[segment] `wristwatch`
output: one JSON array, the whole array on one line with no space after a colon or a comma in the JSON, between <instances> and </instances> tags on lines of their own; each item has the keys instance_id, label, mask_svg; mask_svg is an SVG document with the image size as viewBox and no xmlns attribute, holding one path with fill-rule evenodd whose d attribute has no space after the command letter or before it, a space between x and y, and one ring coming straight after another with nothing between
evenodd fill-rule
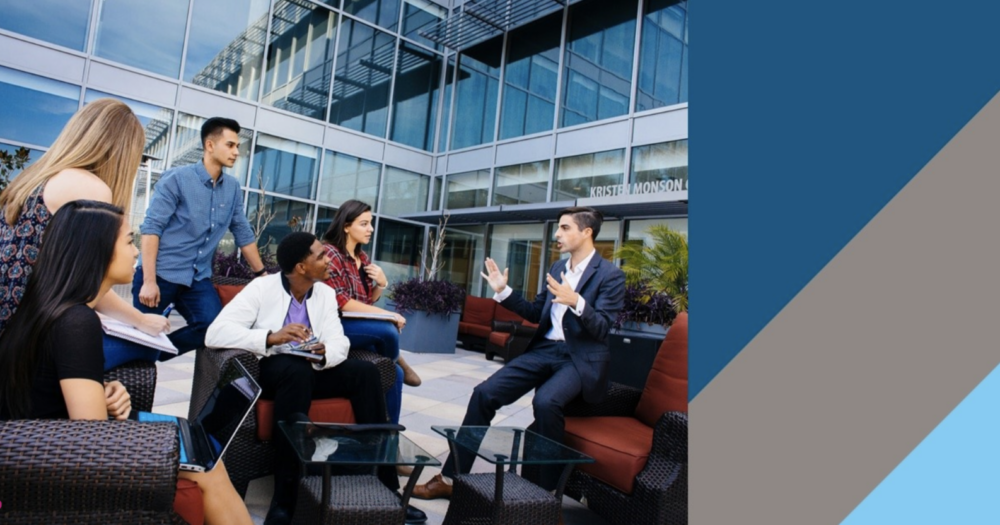
<instances>
[{"instance_id":1,"label":"wristwatch","mask_svg":"<svg viewBox=\"0 0 1000 525\"><path fill-rule=\"evenodd\" d=\"M254 272L254 275L257 277L264 275L266 272L266 267L262 267L262 269L256 272Z\"/></svg>"}]
</instances>

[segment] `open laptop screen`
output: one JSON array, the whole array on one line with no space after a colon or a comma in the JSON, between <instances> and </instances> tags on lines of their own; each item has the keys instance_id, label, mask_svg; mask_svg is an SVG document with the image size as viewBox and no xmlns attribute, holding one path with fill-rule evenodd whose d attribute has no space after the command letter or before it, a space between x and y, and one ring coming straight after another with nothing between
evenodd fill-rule
<instances>
[{"instance_id":1,"label":"open laptop screen","mask_svg":"<svg viewBox=\"0 0 1000 525\"><path fill-rule=\"evenodd\" d=\"M193 435L192 439L202 441L195 446L207 453L202 456L206 469L212 469L232 440L260 393L260 388L239 362L234 360L222 373L216 388L191 425Z\"/></svg>"}]
</instances>

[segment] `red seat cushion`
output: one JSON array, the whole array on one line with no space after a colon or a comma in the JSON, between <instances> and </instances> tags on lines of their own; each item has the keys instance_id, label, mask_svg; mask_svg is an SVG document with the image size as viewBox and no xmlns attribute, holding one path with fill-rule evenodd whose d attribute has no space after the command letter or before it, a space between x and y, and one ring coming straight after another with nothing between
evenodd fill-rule
<instances>
[{"instance_id":1,"label":"red seat cushion","mask_svg":"<svg viewBox=\"0 0 1000 525\"><path fill-rule=\"evenodd\" d=\"M521 323L525 322L525 319L514 312L498 304L496 308L495 317L496 321L513 321Z\"/></svg>"},{"instance_id":2,"label":"red seat cushion","mask_svg":"<svg viewBox=\"0 0 1000 525\"><path fill-rule=\"evenodd\" d=\"M214 284L215 289L220 299L222 306L224 306L234 298L246 285L226 285Z\"/></svg>"},{"instance_id":3,"label":"red seat cushion","mask_svg":"<svg viewBox=\"0 0 1000 525\"><path fill-rule=\"evenodd\" d=\"M659 349L635 412L635 417L651 427L655 425L665 411L687 411L688 384L688 314L684 312L679 314L672 325Z\"/></svg>"},{"instance_id":4,"label":"red seat cushion","mask_svg":"<svg viewBox=\"0 0 1000 525\"><path fill-rule=\"evenodd\" d=\"M350 401L345 398L332 398L328 399L313 399L308 414L311 421L318 422L343 423L352 423L356 422ZM257 438L262 441L268 441L272 439L274 400L259 399L256 406L257 416Z\"/></svg>"},{"instance_id":5,"label":"red seat cushion","mask_svg":"<svg viewBox=\"0 0 1000 525\"><path fill-rule=\"evenodd\" d=\"M176 489L175 498L173 506L174 512L191 525L202 525L204 522L204 509L202 493L200 488L196 482L186 479L178 479L176 483Z\"/></svg>"},{"instance_id":6,"label":"red seat cushion","mask_svg":"<svg viewBox=\"0 0 1000 525\"><path fill-rule=\"evenodd\" d=\"M463 311L461 317L461 322L484 326L491 327L495 310L497 306L497 302L491 298L481 298L470 295L466 295Z\"/></svg>"},{"instance_id":7,"label":"red seat cushion","mask_svg":"<svg viewBox=\"0 0 1000 525\"><path fill-rule=\"evenodd\" d=\"M566 417L565 422L566 432L564 441L565 445L594 458L596 463L580 465L579 469L627 494L632 492L635 478L646 465L653 440L653 429L633 417Z\"/></svg>"},{"instance_id":8,"label":"red seat cushion","mask_svg":"<svg viewBox=\"0 0 1000 525\"><path fill-rule=\"evenodd\" d=\"M459 333L472 335L477 337L486 338L492 330L491 325L483 325L464 322L460 321L459 324Z\"/></svg>"}]
</instances>

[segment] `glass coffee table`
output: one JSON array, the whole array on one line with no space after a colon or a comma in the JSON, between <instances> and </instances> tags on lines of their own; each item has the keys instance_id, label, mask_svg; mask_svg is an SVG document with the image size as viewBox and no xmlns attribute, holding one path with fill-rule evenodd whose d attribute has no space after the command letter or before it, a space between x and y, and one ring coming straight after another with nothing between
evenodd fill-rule
<instances>
[{"instance_id":1,"label":"glass coffee table","mask_svg":"<svg viewBox=\"0 0 1000 525\"><path fill-rule=\"evenodd\" d=\"M424 467L442 465L431 454L415 444L399 431L402 427L395 425L354 425L282 421L277 424L288 439L303 465L322 465L323 476L304 476L300 484L295 516L295 523L329 523L402 524L405 518L405 510L414 487ZM379 466L413 466L413 471L401 497L381 483L375 474ZM332 476L331 469L336 466L371 467L371 474Z\"/></svg>"},{"instance_id":2,"label":"glass coffee table","mask_svg":"<svg viewBox=\"0 0 1000 525\"><path fill-rule=\"evenodd\" d=\"M495 473L461 474L454 476L453 492L444 525L452 525L468 523L519 524L526 523L555 525L560 519L563 490L573 468L578 464L593 463L594 459L579 452L529 430L513 427L477 426L432 426L432 430L448 439L457 472L461 472L461 455L474 459L473 454L496 466ZM519 464L525 470L564 464L554 494L519 476L515 470Z\"/></svg>"}]
</instances>

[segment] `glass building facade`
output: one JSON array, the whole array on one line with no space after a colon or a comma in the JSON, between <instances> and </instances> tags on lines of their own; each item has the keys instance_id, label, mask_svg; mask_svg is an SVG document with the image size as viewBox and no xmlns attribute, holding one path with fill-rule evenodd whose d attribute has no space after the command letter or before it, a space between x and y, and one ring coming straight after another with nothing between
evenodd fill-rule
<instances>
[{"instance_id":1,"label":"glass building facade","mask_svg":"<svg viewBox=\"0 0 1000 525\"><path fill-rule=\"evenodd\" d=\"M149 192L165 169L200 161L199 127L206 118L219 115L236 119L243 126L240 160L231 172L244 186L246 212L252 221L269 218L260 244L272 244L294 228L324 233L339 205L351 198L371 203L376 215L376 234L368 251L393 280L419 274L432 230L448 215L445 276L478 296L486 291L479 274L485 255L511 267L511 286L531 296L538 290L544 271L558 254L551 243L558 210L571 204L596 206L608 217L597 244L606 257L625 240L643 239L650 225L662 223L687 232L687 2L673 0L569 1L489 36L450 48L437 31L465 10L461 0L162 0L154 3L123 0L39 0L5 3L0 32L0 150L26 146L35 160L48 148L75 110L103 96L129 103L146 129L148 163L137 178L133 222L140 222ZM501 6L510 0L479 0Z\"/></svg>"}]
</instances>

